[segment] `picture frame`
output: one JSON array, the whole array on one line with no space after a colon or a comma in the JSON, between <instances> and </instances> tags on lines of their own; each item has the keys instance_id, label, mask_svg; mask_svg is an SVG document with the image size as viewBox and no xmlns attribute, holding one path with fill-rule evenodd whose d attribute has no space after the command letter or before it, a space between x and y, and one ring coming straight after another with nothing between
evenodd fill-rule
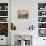
<instances>
[{"instance_id":1,"label":"picture frame","mask_svg":"<svg viewBox=\"0 0 46 46\"><path fill-rule=\"evenodd\" d=\"M28 18L29 14L29 11L27 10L18 10L17 12L18 14L17 15L19 19Z\"/></svg>"}]
</instances>

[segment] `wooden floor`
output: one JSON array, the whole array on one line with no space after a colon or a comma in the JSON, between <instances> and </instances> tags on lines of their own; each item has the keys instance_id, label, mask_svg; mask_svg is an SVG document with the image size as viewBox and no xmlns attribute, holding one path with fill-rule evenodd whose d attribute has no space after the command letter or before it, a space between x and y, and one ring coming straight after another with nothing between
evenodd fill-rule
<instances>
[{"instance_id":1,"label":"wooden floor","mask_svg":"<svg viewBox=\"0 0 46 46\"><path fill-rule=\"evenodd\" d=\"M9 46L7 45L0 45L1 46Z\"/></svg>"}]
</instances>

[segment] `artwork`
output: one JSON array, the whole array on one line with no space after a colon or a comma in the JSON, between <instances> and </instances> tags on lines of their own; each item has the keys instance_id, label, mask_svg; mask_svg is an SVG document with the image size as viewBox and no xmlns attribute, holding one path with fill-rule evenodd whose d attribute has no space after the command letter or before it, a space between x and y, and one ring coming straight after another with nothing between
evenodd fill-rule
<instances>
[{"instance_id":1,"label":"artwork","mask_svg":"<svg viewBox=\"0 0 46 46\"><path fill-rule=\"evenodd\" d=\"M39 23L38 24L38 28L46 28L46 23L41 23L43 24Z\"/></svg>"},{"instance_id":2,"label":"artwork","mask_svg":"<svg viewBox=\"0 0 46 46\"><path fill-rule=\"evenodd\" d=\"M8 22L8 17L0 17L0 22Z\"/></svg>"},{"instance_id":3,"label":"artwork","mask_svg":"<svg viewBox=\"0 0 46 46\"><path fill-rule=\"evenodd\" d=\"M38 10L45 10L46 8L46 3L39 3L38 6Z\"/></svg>"},{"instance_id":4,"label":"artwork","mask_svg":"<svg viewBox=\"0 0 46 46\"><path fill-rule=\"evenodd\" d=\"M46 11L38 11L38 16L46 16Z\"/></svg>"},{"instance_id":5,"label":"artwork","mask_svg":"<svg viewBox=\"0 0 46 46\"><path fill-rule=\"evenodd\" d=\"M8 30L8 23L0 23L0 30Z\"/></svg>"},{"instance_id":6,"label":"artwork","mask_svg":"<svg viewBox=\"0 0 46 46\"><path fill-rule=\"evenodd\" d=\"M46 29L39 29L39 37L46 37Z\"/></svg>"},{"instance_id":7,"label":"artwork","mask_svg":"<svg viewBox=\"0 0 46 46\"><path fill-rule=\"evenodd\" d=\"M46 22L45 24L46 20L46 10L45 12L46 8L46 3L38 3L38 31L39 37L46 37Z\"/></svg>"},{"instance_id":8,"label":"artwork","mask_svg":"<svg viewBox=\"0 0 46 46\"><path fill-rule=\"evenodd\" d=\"M29 15L28 10L20 10L16 11L18 12L18 18L28 18Z\"/></svg>"},{"instance_id":9,"label":"artwork","mask_svg":"<svg viewBox=\"0 0 46 46\"><path fill-rule=\"evenodd\" d=\"M0 3L0 10L8 10L8 3Z\"/></svg>"},{"instance_id":10,"label":"artwork","mask_svg":"<svg viewBox=\"0 0 46 46\"><path fill-rule=\"evenodd\" d=\"M5 35L5 37L8 37L8 23L0 23L0 35Z\"/></svg>"},{"instance_id":11,"label":"artwork","mask_svg":"<svg viewBox=\"0 0 46 46\"><path fill-rule=\"evenodd\" d=\"M46 17L38 17L38 22L46 22Z\"/></svg>"},{"instance_id":12,"label":"artwork","mask_svg":"<svg viewBox=\"0 0 46 46\"><path fill-rule=\"evenodd\" d=\"M8 11L0 11L0 16L8 16Z\"/></svg>"}]
</instances>

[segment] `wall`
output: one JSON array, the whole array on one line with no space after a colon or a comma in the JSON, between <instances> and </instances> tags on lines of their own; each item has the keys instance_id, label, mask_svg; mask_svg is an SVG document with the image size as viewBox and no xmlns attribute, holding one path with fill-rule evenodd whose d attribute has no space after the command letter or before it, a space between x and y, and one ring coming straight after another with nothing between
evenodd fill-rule
<instances>
[{"instance_id":1,"label":"wall","mask_svg":"<svg viewBox=\"0 0 46 46\"><path fill-rule=\"evenodd\" d=\"M37 29L37 13L38 5L37 7L38 3L37 5L37 0L32 1L34 0L11 0L11 22L13 22L16 26L17 29L16 32L20 32L21 29L21 33L24 32L22 33L27 32L25 34L28 32L24 30L26 30L29 29L27 28L33 24L35 26L35 30L34 30L36 33L32 33L34 34L32 35L36 34L34 35L37 36L37 33L38 32ZM18 19L17 16L17 10L21 9L19 8L24 9L30 10L29 11L29 18L27 19ZM37 42L37 41L34 37L33 40L33 46L35 44L36 46ZM36 44L35 42L36 40ZM15 34L16 34L16 33L15 32ZM14 40L13 39L13 41L14 41Z\"/></svg>"},{"instance_id":2,"label":"wall","mask_svg":"<svg viewBox=\"0 0 46 46\"><path fill-rule=\"evenodd\" d=\"M14 0L11 2L11 14L12 16L11 19L12 21L11 22L14 22L15 25L16 25L16 28L17 30L27 30L29 28L29 26L31 26L32 24L36 22L37 23L36 21L37 21L37 16L36 15L38 14L36 12L37 12L37 7L36 7L37 6L37 2L33 2L32 0L31 1L30 0L20 0L18 1L18 0ZM20 19L17 17L17 10L20 10L20 9L26 9L26 10L29 10L29 18L26 19L26 18L25 19ZM36 19L33 19L33 18L36 18ZM33 2L33 3L32 2ZM32 5L33 4L33 5ZM34 21L35 21L35 22ZM34 24L35 25L35 24Z\"/></svg>"},{"instance_id":3,"label":"wall","mask_svg":"<svg viewBox=\"0 0 46 46\"><path fill-rule=\"evenodd\" d=\"M11 22L13 22L16 26L16 30L17 28L16 32L20 32L21 29L21 33L24 32L22 33L27 32L25 34L28 32L24 30L28 30L28 27L32 25L32 23L35 27L35 31L36 33L35 33L32 35L36 34L35 36L37 36L37 33L38 32L37 29L37 8L38 10L37 4L37 0L32 1L34 0L11 0ZM17 10L20 10L20 8L23 9L29 10L29 18L27 19L18 19L17 16ZM16 34L16 33L15 32L15 34Z\"/></svg>"},{"instance_id":4,"label":"wall","mask_svg":"<svg viewBox=\"0 0 46 46\"><path fill-rule=\"evenodd\" d=\"M11 0L11 22L12 22L16 25L16 29L18 29L15 31L20 32L19 30L22 30L26 32L25 30L27 30L29 26L33 24L35 27L35 28L34 32L37 32L32 34L34 35L32 36L34 36L32 40L33 40L33 46L40 46L40 44L43 44L42 46L44 45L43 42L43 38L38 38L38 29L37 31L38 23L38 17L37 19L38 15L38 3L45 3L46 1L46 0ZM17 16L17 10L21 10L19 9L24 9L29 10L29 18L27 19L18 19ZM36 36L37 36L37 37L36 38ZM38 45L38 43L39 43L39 44Z\"/></svg>"}]
</instances>

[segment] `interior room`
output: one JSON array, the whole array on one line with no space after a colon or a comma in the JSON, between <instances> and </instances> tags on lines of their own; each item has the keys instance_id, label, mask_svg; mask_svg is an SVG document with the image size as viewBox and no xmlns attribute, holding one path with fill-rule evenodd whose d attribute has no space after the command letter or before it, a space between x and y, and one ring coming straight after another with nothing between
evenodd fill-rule
<instances>
[{"instance_id":1,"label":"interior room","mask_svg":"<svg viewBox=\"0 0 46 46\"><path fill-rule=\"evenodd\" d=\"M0 46L46 46L46 0L0 0Z\"/></svg>"}]
</instances>

